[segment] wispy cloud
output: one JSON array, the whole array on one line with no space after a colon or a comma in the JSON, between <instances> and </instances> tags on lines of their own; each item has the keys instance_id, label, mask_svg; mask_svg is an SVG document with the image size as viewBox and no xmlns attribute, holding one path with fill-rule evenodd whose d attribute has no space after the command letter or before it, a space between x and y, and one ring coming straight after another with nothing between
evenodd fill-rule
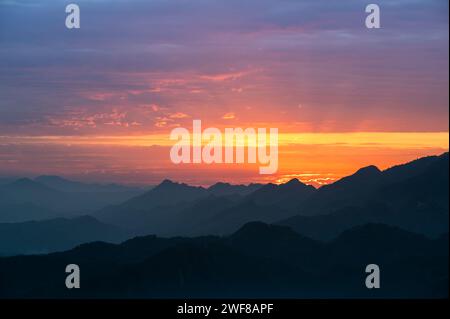
<instances>
[{"instance_id":1,"label":"wispy cloud","mask_svg":"<svg viewBox=\"0 0 450 319\"><path fill-rule=\"evenodd\" d=\"M235 114L234 112L230 112L225 114L222 116L222 119L227 120L231 120L236 118Z\"/></svg>"},{"instance_id":2,"label":"wispy cloud","mask_svg":"<svg viewBox=\"0 0 450 319\"><path fill-rule=\"evenodd\" d=\"M224 114L238 111L241 123L274 123L290 130L331 131L448 131L448 1L432 1L378 0L382 13L382 30L368 31L364 26L365 0L330 1L326 0L285 1L273 0L166 1L116 0L112 6L106 1L79 0L84 22L80 30L71 33L64 27L62 3L48 0L1 0L0 25L0 133L71 134L76 129L77 133L110 133L114 129L139 130L161 128L183 123L186 118L171 118L171 114L186 114L193 118L204 117L211 122L223 120ZM115 108L128 115L119 122L100 118Z\"/></svg>"}]
</instances>

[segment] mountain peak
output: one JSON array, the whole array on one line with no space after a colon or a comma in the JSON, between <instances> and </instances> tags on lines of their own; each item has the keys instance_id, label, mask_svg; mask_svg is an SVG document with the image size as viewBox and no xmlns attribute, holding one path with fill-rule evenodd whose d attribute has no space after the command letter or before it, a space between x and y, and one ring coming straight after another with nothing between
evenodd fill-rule
<instances>
[{"instance_id":1,"label":"mountain peak","mask_svg":"<svg viewBox=\"0 0 450 319\"><path fill-rule=\"evenodd\" d=\"M303 184L298 178L294 178L292 179L286 183L284 184L287 185L296 185Z\"/></svg>"},{"instance_id":2,"label":"mountain peak","mask_svg":"<svg viewBox=\"0 0 450 319\"><path fill-rule=\"evenodd\" d=\"M167 179L165 179L158 185L154 188L151 190L165 190L184 189L190 189L205 190L203 187L199 186L194 186L184 183L175 182L171 180Z\"/></svg>"},{"instance_id":3,"label":"mountain peak","mask_svg":"<svg viewBox=\"0 0 450 319\"><path fill-rule=\"evenodd\" d=\"M305 189L312 190L316 189L313 186L305 184L298 179L299 178L296 178L292 179L286 183L278 186L280 189L287 190L301 190Z\"/></svg>"},{"instance_id":4,"label":"mountain peak","mask_svg":"<svg viewBox=\"0 0 450 319\"><path fill-rule=\"evenodd\" d=\"M233 186L229 183L222 182L218 182L212 185L208 188L210 190L218 188L230 187Z\"/></svg>"},{"instance_id":5,"label":"mountain peak","mask_svg":"<svg viewBox=\"0 0 450 319\"><path fill-rule=\"evenodd\" d=\"M166 179L162 181L158 186L167 185L178 184L168 179Z\"/></svg>"},{"instance_id":6,"label":"mountain peak","mask_svg":"<svg viewBox=\"0 0 450 319\"><path fill-rule=\"evenodd\" d=\"M259 189L259 188L263 186L259 184L253 184L245 185L239 184L235 185L225 182L218 182L211 186L207 189L208 191L209 192L215 195L223 196L234 195L242 195L244 196L249 194Z\"/></svg>"},{"instance_id":7,"label":"mountain peak","mask_svg":"<svg viewBox=\"0 0 450 319\"><path fill-rule=\"evenodd\" d=\"M188 186L188 185L180 183L178 183L168 179L164 179L160 184L156 186L153 190L168 189L170 189L174 187L181 186Z\"/></svg>"},{"instance_id":8,"label":"mountain peak","mask_svg":"<svg viewBox=\"0 0 450 319\"><path fill-rule=\"evenodd\" d=\"M345 177L339 180L332 184L324 185L321 189L326 190L335 189L337 186L338 188L351 186L353 188L352 192L359 188L363 185L370 185L377 181L379 177L383 174L375 165L369 165L371 166L364 167L360 169L353 174Z\"/></svg>"},{"instance_id":9,"label":"mountain peak","mask_svg":"<svg viewBox=\"0 0 450 319\"><path fill-rule=\"evenodd\" d=\"M371 177L376 176L382 173L380 169L377 167L373 165L369 165L371 166L364 167L358 170L353 176L364 177Z\"/></svg>"}]
</instances>

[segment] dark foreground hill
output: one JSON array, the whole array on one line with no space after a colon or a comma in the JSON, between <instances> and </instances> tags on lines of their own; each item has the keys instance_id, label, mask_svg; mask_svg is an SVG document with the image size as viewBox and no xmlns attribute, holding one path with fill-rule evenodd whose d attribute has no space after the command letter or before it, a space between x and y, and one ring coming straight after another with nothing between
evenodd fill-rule
<instances>
[{"instance_id":1,"label":"dark foreground hill","mask_svg":"<svg viewBox=\"0 0 450 319\"><path fill-rule=\"evenodd\" d=\"M230 236L224 237L171 238L167 239L151 236L135 238L118 245L97 242L83 245L69 251L38 256L23 256L0 258L0 298L130 298L245 297L340 298L347 297L370 298L438 298L448 297L448 235L434 240L393 227L380 224L370 224L347 230L335 240L325 243L306 238L286 227L269 225L261 223L249 223ZM81 271L81 288L69 290L65 287L65 267L69 264L78 264ZM381 270L381 289L370 290L365 287L366 265L377 263Z\"/></svg>"},{"instance_id":2,"label":"dark foreground hill","mask_svg":"<svg viewBox=\"0 0 450 319\"><path fill-rule=\"evenodd\" d=\"M124 239L123 234L128 234L129 238L141 235L154 234L165 237L183 236L188 237L213 235L228 236L252 220L288 226L297 232L311 238L321 240L331 240L352 227L369 223L382 223L436 238L448 232L449 216L448 209L449 171L448 152L440 156L426 157L382 171L373 166L360 169L354 174L317 190L295 179L282 185L266 184L234 185L218 183L208 188L190 186L166 180L156 187L117 205L108 206L94 214L97 220L84 218L82 223L75 220L55 218L53 216L66 216L67 211L74 208L73 202L81 197L80 205L87 205L90 196L100 194L120 200L117 192L123 195L123 187L116 185L83 184L54 177L39 177L36 181L21 179L0 188L0 255L27 254L41 252L53 252L72 248L82 243L97 240L117 242ZM17 221L24 219L37 221L35 222L1 224L2 221ZM59 205L66 206L64 211L48 209Z\"/></svg>"}]
</instances>

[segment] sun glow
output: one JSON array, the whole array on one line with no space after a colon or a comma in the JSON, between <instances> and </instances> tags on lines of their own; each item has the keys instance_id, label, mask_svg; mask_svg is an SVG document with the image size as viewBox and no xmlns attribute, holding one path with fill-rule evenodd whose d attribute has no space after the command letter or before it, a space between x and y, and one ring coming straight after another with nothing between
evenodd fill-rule
<instances>
[{"instance_id":1,"label":"sun glow","mask_svg":"<svg viewBox=\"0 0 450 319\"><path fill-rule=\"evenodd\" d=\"M143 184L155 184L166 178L198 185L207 185L220 180L233 183L268 182L281 184L295 178L316 187L333 182L344 176L354 173L359 168L370 165L375 165L383 169L425 156L440 154L449 150L449 134L445 132L408 133L404 132L359 132L355 133L279 133L279 149L278 172L273 175L260 175L256 164L242 163L226 164L174 165L170 159L170 150L173 144L168 133L142 135L110 136L0 136L0 166L3 171L9 173L20 172L27 166L30 175L34 172L58 175L87 176L102 180ZM209 141L203 141L203 145Z\"/></svg>"}]
</instances>

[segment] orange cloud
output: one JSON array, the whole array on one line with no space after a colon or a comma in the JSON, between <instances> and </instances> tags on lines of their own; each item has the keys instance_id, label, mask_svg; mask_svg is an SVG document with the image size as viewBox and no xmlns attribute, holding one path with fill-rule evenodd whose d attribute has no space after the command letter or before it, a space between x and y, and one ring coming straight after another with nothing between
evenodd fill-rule
<instances>
[{"instance_id":1,"label":"orange cloud","mask_svg":"<svg viewBox=\"0 0 450 319\"><path fill-rule=\"evenodd\" d=\"M232 80L237 80L235 79L241 78L250 73L248 72L237 72L233 73L226 73L211 75L203 75L199 77L202 79L207 80L215 82L220 82Z\"/></svg>"},{"instance_id":2,"label":"orange cloud","mask_svg":"<svg viewBox=\"0 0 450 319\"><path fill-rule=\"evenodd\" d=\"M222 119L227 120L235 119L236 118L235 113L231 112L229 112L222 116Z\"/></svg>"},{"instance_id":3,"label":"orange cloud","mask_svg":"<svg viewBox=\"0 0 450 319\"><path fill-rule=\"evenodd\" d=\"M190 116L186 114L181 112L175 112L177 113L170 114L169 117L173 119L180 119L187 118Z\"/></svg>"}]
</instances>

